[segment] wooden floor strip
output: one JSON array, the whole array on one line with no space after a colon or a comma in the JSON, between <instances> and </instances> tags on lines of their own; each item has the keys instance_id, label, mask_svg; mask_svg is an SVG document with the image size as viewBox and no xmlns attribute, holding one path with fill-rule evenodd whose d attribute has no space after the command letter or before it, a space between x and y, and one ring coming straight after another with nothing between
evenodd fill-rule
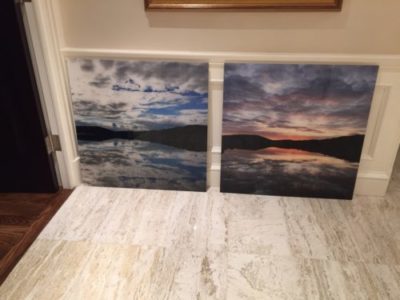
<instances>
[{"instance_id":1,"label":"wooden floor strip","mask_svg":"<svg viewBox=\"0 0 400 300\"><path fill-rule=\"evenodd\" d=\"M64 189L55 194L0 194L0 285L5 279L42 230L73 191Z\"/></svg>"}]
</instances>

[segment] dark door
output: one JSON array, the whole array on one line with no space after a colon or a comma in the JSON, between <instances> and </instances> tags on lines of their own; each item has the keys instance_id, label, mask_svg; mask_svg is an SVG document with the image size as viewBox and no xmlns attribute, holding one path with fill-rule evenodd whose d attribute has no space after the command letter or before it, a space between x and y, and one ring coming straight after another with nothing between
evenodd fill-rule
<instances>
[{"instance_id":1,"label":"dark door","mask_svg":"<svg viewBox=\"0 0 400 300\"><path fill-rule=\"evenodd\" d=\"M32 62L29 55L26 36L23 25L20 7L16 0L1 0L0 5L0 124L0 192L56 192L58 187L52 155L48 153L45 142L46 131L36 83L33 74Z\"/></svg>"}]
</instances>

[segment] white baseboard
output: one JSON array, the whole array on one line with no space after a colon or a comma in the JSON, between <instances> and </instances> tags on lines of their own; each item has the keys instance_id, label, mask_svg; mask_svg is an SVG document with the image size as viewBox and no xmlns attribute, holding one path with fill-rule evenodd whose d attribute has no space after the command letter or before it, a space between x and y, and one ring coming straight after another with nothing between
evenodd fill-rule
<instances>
[{"instance_id":1,"label":"white baseboard","mask_svg":"<svg viewBox=\"0 0 400 300\"><path fill-rule=\"evenodd\" d=\"M390 176L384 173L360 173L358 176L355 189L355 195L372 196L385 196L390 180Z\"/></svg>"}]
</instances>

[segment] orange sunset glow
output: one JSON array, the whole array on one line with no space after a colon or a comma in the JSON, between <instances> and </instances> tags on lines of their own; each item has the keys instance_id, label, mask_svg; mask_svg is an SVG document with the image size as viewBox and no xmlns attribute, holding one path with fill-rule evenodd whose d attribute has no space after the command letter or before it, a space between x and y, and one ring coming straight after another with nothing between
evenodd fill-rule
<instances>
[{"instance_id":1,"label":"orange sunset glow","mask_svg":"<svg viewBox=\"0 0 400 300\"><path fill-rule=\"evenodd\" d=\"M258 135L271 140L301 140L322 139L359 134L364 135L375 82L376 68L372 66L339 66L317 65L270 65L255 64L251 65L237 64L231 64L226 67L224 89L224 112L223 135L236 135L241 134Z\"/></svg>"}]
</instances>

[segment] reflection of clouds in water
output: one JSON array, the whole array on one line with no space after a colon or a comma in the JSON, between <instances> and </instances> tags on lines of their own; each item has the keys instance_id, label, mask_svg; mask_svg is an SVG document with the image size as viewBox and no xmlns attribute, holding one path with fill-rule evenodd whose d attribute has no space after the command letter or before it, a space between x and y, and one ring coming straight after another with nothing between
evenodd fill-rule
<instances>
[{"instance_id":1,"label":"reflection of clouds in water","mask_svg":"<svg viewBox=\"0 0 400 300\"><path fill-rule=\"evenodd\" d=\"M314 153L302 151L297 152L296 155L289 154L290 149L285 157L284 153L285 149L274 156L273 151L267 152L265 149L257 151L235 150L228 150L223 154L222 163L222 190L226 192L230 192L264 194L290 196L337 198L351 198L356 178L358 164Z\"/></svg>"},{"instance_id":2,"label":"reflection of clouds in water","mask_svg":"<svg viewBox=\"0 0 400 300\"><path fill-rule=\"evenodd\" d=\"M333 168L336 172L341 170L356 169L358 164L346 162L347 161L324 155L300 150L273 148L268 148L257 151L241 150L227 150L223 155L224 163L231 168L236 168L239 172L259 170L261 172L271 172L273 167L281 169L286 173L291 174L297 174L306 173L312 175L316 175L322 172L330 172Z\"/></svg>"},{"instance_id":3,"label":"reflection of clouds in water","mask_svg":"<svg viewBox=\"0 0 400 300\"><path fill-rule=\"evenodd\" d=\"M283 163L282 166L283 170L285 173L295 175L293 174L298 174L306 169L309 174L314 175L316 175L321 172L321 168L314 166L311 164L307 164L306 168L304 167L306 166L298 164L292 163Z\"/></svg>"},{"instance_id":4,"label":"reflection of clouds in water","mask_svg":"<svg viewBox=\"0 0 400 300\"><path fill-rule=\"evenodd\" d=\"M193 152L142 141L109 140L102 142L80 142L79 146L79 150L81 157L81 169L83 180L86 184L101 186L134 187L164 189L193 190L205 191L206 165L206 152Z\"/></svg>"}]
</instances>

